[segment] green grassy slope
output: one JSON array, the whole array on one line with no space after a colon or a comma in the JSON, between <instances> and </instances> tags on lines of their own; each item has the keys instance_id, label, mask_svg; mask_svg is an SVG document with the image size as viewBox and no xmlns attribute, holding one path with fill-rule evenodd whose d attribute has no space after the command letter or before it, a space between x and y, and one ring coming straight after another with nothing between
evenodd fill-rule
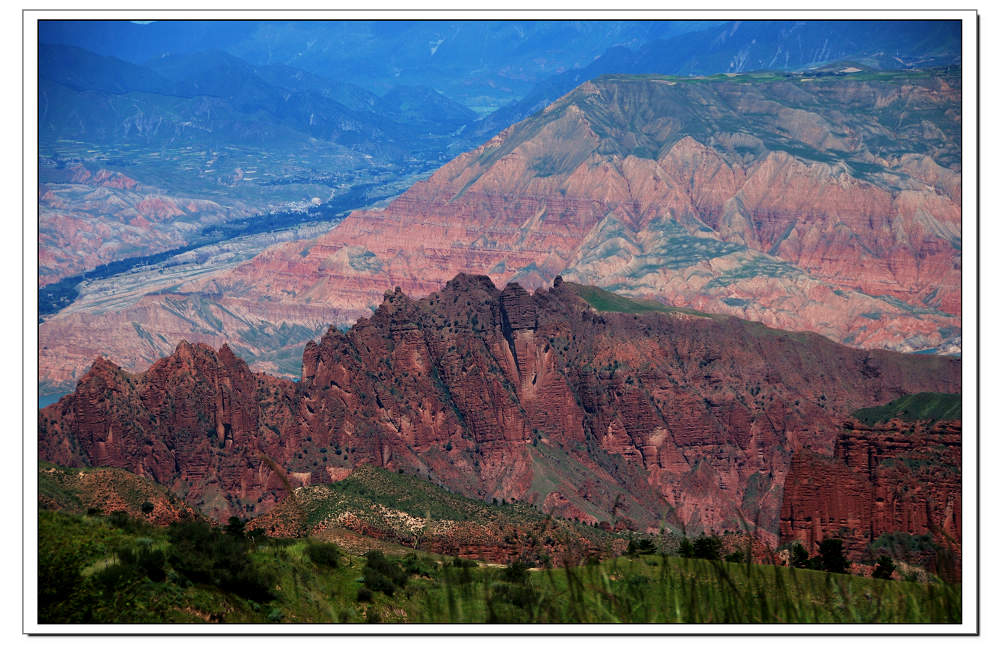
<instances>
[{"instance_id":1,"label":"green grassy slope","mask_svg":"<svg viewBox=\"0 0 1000 654\"><path fill-rule=\"evenodd\" d=\"M862 422L870 426L897 418L905 422L940 421L961 420L962 414L962 405L961 394L951 394L926 392L905 396L881 406L860 409L851 414Z\"/></svg>"},{"instance_id":2,"label":"green grassy slope","mask_svg":"<svg viewBox=\"0 0 1000 654\"><path fill-rule=\"evenodd\" d=\"M86 512L90 513L107 514L118 511L123 512L135 518L141 517L162 524L166 524L176 519L185 512L192 515L198 513L162 486L148 479L121 469L108 467L98 468L68 468L41 461L38 465L39 504L41 508L72 513Z\"/></svg>"},{"instance_id":3,"label":"green grassy slope","mask_svg":"<svg viewBox=\"0 0 1000 654\"><path fill-rule=\"evenodd\" d=\"M295 537L345 528L357 534L377 537L384 541L415 547L429 547L441 551L457 551L468 545L486 546L502 543L501 548L526 555L543 553L545 542L551 547L555 539L567 543L586 543L585 549L613 550L613 540L622 541L622 536L572 521L550 517L532 505L520 502L492 504L468 498L421 479L371 466L360 466L341 482L300 488L271 512L252 521L250 525L278 535Z\"/></svg>"},{"instance_id":4,"label":"green grassy slope","mask_svg":"<svg viewBox=\"0 0 1000 654\"><path fill-rule=\"evenodd\" d=\"M655 301L630 298L610 292L595 286L584 285L568 282L564 282L570 289L589 304L597 311L604 312L639 313L657 312L664 313L681 313L703 317L712 317L712 314L705 313L694 310L667 306Z\"/></svg>"},{"instance_id":5,"label":"green grassy slope","mask_svg":"<svg viewBox=\"0 0 1000 654\"><path fill-rule=\"evenodd\" d=\"M762 565L731 564L653 555L636 558L618 558L574 568L531 570L480 565L458 566L448 557L412 554L402 558L389 556L386 566L396 573L391 584L367 567L364 558L344 556L333 566L314 557L306 540L257 540L247 545L246 536L213 532L206 547L185 561L184 551L171 531L139 522L42 511L39 515L41 622L154 623L251 622L467 622L555 623L690 622L784 623L955 622L961 619L960 586L881 580ZM190 564L204 554L225 570L194 573ZM127 552L145 552L138 565Z\"/></svg>"}]
</instances>

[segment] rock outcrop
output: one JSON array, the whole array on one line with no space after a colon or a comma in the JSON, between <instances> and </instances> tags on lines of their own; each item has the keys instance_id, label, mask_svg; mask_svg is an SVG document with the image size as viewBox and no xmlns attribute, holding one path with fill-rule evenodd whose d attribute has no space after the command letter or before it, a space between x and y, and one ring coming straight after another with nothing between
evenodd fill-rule
<instances>
[{"instance_id":1,"label":"rock outcrop","mask_svg":"<svg viewBox=\"0 0 1000 654\"><path fill-rule=\"evenodd\" d=\"M961 363L953 358L848 349L817 335L782 332L736 318L667 310L640 314L594 312L579 295L587 290L569 282L530 294L512 283L501 292L486 276L458 275L441 290L417 301L398 290L386 292L379 310L344 333L333 328L304 350L301 380L296 383L253 372L228 349L182 343L173 354L137 376L99 358L71 395L39 412L40 458L66 465L114 465L151 477L206 513L252 515L266 510L294 487L343 479L344 470L364 464L410 472L473 498L528 501L560 515L640 529L673 524L694 531L757 526L776 541L783 486L793 454L805 447L831 455L838 427L853 409L885 402L910 392L959 390Z\"/></svg>"},{"instance_id":2,"label":"rock outcrop","mask_svg":"<svg viewBox=\"0 0 1000 654\"><path fill-rule=\"evenodd\" d=\"M882 537L896 534L929 535L940 551L950 551L956 564L960 558L962 533L961 526L961 423L957 421L912 423L893 421L872 426L853 421L846 422L837 435L832 458L803 449L794 456L786 482L780 522L780 537L783 542L798 541L813 553L823 538L838 538L843 540L851 558L857 561L871 557L871 546ZM941 574L956 574L961 568L949 565L944 569L944 561L919 561L933 564Z\"/></svg>"}]
</instances>

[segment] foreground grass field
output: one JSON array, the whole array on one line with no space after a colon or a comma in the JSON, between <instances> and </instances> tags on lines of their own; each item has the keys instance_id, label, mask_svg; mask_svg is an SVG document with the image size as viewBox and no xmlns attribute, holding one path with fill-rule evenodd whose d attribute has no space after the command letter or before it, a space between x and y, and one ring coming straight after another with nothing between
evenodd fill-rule
<instances>
[{"instance_id":1,"label":"foreground grass field","mask_svg":"<svg viewBox=\"0 0 1000 654\"><path fill-rule=\"evenodd\" d=\"M275 541L200 527L162 529L121 517L81 516L40 512L40 621L45 622L147 623L207 622L266 623L290 622L533 623L941 623L961 621L960 586L889 581L775 566L728 563L654 555L618 558L576 567L530 570L523 565L493 566L415 552L358 556L344 555L331 546L300 539Z\"/></svg>"}]
</instances>

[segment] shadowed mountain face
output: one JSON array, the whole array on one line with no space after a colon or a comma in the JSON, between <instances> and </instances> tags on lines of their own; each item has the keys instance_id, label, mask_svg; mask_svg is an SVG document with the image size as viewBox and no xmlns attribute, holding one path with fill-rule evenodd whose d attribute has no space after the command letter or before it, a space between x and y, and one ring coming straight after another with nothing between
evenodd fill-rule
<instances>
[{"instance_id":1,"label":"shadowed mountain face","mask_svg":"<svg viewBox=\"0 0 1000 654\"><path fill-rule=\"evenodd\" d=\"M116 466L149 476L211 516L248 515L268 509L292 487L340 480L359 464L406 470L473 498L524 499L556 515L648 528L665 523L695 531L756 526L776 540L784 481L794 452L806 447L830 455L838 426L851 411L922 391L956 392L960 385L961 362L950 358L848 349L816 335L781 332L739 319L642 304L634 313L597 313L588 305L610 301L606 294L557 280L552 289L529 294L514 283L499 291L487 277L460 275L426 298L415 301L398 290L387 294L378 310L345 333L333 330L305 348L301 381L294 383L253 372L229 350L182 343L174 354L135 376L100 358L69 396L39 412L40 457L63 465ZM618 308L630 308L628 299L618 297Z\"/></svg>"}]
</instances>

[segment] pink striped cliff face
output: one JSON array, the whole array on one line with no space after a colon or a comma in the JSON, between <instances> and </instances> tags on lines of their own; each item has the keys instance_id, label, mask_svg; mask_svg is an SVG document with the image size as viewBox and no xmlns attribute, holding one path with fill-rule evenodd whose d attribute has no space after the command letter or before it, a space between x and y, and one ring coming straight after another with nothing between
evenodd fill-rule
<instances>
[{"instance_id":1,"label":"pink striped cliff face","mask_svg":"<svg viewBox=\"0 0 1000 654\"><path fill-rule=\"evenodd\" d=\"M255 369L289 374L304 343L331 323L347 324L378 307L384 290L398 287L415 297L430 294L459 273L488 275L499 287L513 280L529 290L548 284L554 276L698 310L734 315L792 331L812 331L853 346L956 353L961 349L960 259L961 249L960 89L956 77L899 73L856 82L849 76L809 80L604 78L582 85L544 110L449 163L380 210L354 212L333 230L314 239L276 245L241 265L119 303L56 316L41 326L43 383L66 386L78 378L97 355L105 353L131 370L140 370L171 351L180 340L228 343L253 357Z\"/></svg>"}]
</instances>

